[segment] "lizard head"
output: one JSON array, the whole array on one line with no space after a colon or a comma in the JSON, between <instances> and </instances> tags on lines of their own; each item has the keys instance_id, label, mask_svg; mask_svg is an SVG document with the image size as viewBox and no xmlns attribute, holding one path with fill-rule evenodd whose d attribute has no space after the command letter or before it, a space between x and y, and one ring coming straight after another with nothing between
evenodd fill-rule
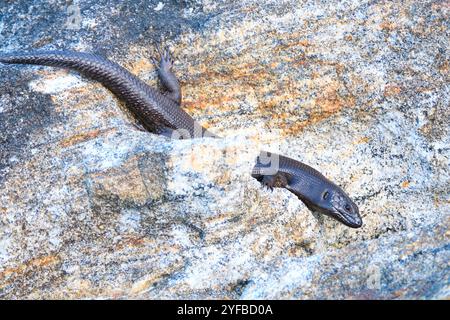
<instances>
[{"instance_id":1,"label":"lizard head","mask_svg":"<svg viewBox=\"0 0 450 320\"><path fill-rule=\"evenodd\" d=\"M358 207L344 191L338 186L329 180L316 170L302 163L277 154L277 158L272 158L270 153L265 153L263 160L271 160L262 163L259 156L257 162L252 171L252 177L258 180L265 186L272 190L274 188L285 188L299 198L311 211L315 211L327 215L352 228L358 228L362 226L362 220L360 216ZM273 159L278 159L277 168L271 167Z\"/></svg>"},{"instance_id":2,"label":"lizard head","mask_svg":"<svg viewBox=\"0 0 450 320\"><path fill-rule=\"evenodd\" d=\"M296 194L295 190L289 190L297 195L299 199L303 201L308 208L312 211L316 211L331 217L348 226L354 228L358 228L362 226L362 220L360 216L358 207L342 189L335 185L330 185L323 188L323 190L318 190L305 196L305 194Z\"/></svg>"}]
</instances>

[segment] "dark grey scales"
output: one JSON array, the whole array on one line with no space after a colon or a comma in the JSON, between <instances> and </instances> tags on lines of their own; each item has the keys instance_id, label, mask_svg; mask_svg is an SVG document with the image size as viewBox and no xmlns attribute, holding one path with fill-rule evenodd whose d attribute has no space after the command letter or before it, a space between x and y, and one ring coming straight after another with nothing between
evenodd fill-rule
<instances>
[{"instance_id":1,"label":"dark grey scales","mask_svg":"<svg viewBox=\"0 0 450 320\"><path fill-rule=\"evenodd\" d=\"M84 75L100 82L123 101L126 105L141 122L146 129L155 133L170 136L173 130L183 129L187 131L185 136L190 137L208 135L213 137L216 136L204 129L189 115L180 108L181 92L178 82L171 71L172 61L167 53L162 54L158 72L163 84L168 92L164 94L157 91L119 65L97 55L86 53L67 51L47 51L43 52L16 53L0 55L0 62L8 63L41 65L66 68L78 71Z\"/></svg>"},{"instance_id":2,"label":"dark grey scales","mask_svg":"<svg viewBox=\"0 0 450 320\"><path fill-rule=\"evenodd\" d=\"M122 100L148 131L176 138L217 137L199 124L188 114L180 108L181 100L181 90L178 80L171 70L173 62L167 49L162 52L159 49L160 61L153 60L157 68L159 77L166 91L161 93L152 88L125 69L117 64L97 55L86 53L67 51L50 51L23 53L0 54L0 63L43 65L66 68L76 70L84 75L100 82ZM362 220L357 206L343 190L314 169L298 161L279 155L261 152L253 169L252 176L269 188L285 188L297 196L309 209L332 217L350 227L357 228L362 226ZM264 161L268 155L271 160L278 159L279 165L277 172L268 172L269 164Z\"/></svg>"},{"instance_id":3,"label":"dark grey scales","mask_svg":"<svg viewBox=\"0 0 450 320\"><path fill-rule=\"evenodd\" d=\"M341 188L329 180L319 172L306 164L284 156L265 152L261 152L253 169L252 176L270 189L277 188L285 188L294 194L312 211L316 211L332 217L350 227L357 228L362 226L362 220L359 214L359 210L357 206ZM261 159L265 160L270 159L278 162L276 166L278 168L275 173L270 172L266 172L270 163Z\"/></svg>"}]
</instances>

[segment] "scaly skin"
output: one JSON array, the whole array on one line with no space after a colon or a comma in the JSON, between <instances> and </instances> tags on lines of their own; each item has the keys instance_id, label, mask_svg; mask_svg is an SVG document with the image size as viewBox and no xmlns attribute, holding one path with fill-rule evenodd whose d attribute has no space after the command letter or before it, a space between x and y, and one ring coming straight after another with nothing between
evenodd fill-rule
<instances>
[{"instance_id":1,"label":"scaly skin","mask_svg":"<svg viewBox=\"0 0 450 320\"><path fill-rule=\"evenodd\" d=\"M183 133L184 139L208 135L214 137L214 135L197 123L193 118L180 108L181 92L175 77L170 71L171 63L168 54L163 55L158 69L163 84L168 90L170 94L163 94L152 88L122 67L102 57L87 53L67 51L46 51L42 52L0 54L0 62L5 63L28 64L61 67L76 70L84 75L100 82L122 100L126 105L142 123L145 128L152 132L169 136L176 130Z\"/></svg>"},{"instance_id":2,"label":"scaly skin","mask_svg":"<svg viewBox=\"0 0 450 320\"><path fill-rule=\"evenodd\" d=\"M272 153L266 152L261 152L253 169L252 176L270 189L277 188L285 188L294 194L312 211L316 211L329 216L352 228L358 228L362 226L362 220L359 214L359 209L346 193L338 186L329 180L319 172L311 167L305 164L287 157Z\"/></svg>"},{"instance_id":3,"label":"scaly skin","mask_svg":"<svg viewBox=\"0 0 450 320\"><path fill-rule=\"evenodd\" d=\"M217 137L199 124L189 115L180 108L182 97L178 80L171 70L173 62L167 49L162 52L158 49L160 57L159 61L153 58L160 80L167 92L161 93L152 88L122 67L102 57L87 53L67 51L50 51L23 53L0 54L0 62L14 64L29 64L61 67L76 70L89 77L100 82L122 100L140 121L146 129L152 132L176 138ZM285 188L296 195L311 210L316 211L332 217L348 226L355 228L359 227L363 224L359 214L358 208L344 191L317 171L302 163L292 159L274 154L278 159L279 165L274 172L267 173L268 165L260 161L263 155L267 154L262 151L252 172L252 176L270 188L278 187Z\"/></svg>"}]
</instances>

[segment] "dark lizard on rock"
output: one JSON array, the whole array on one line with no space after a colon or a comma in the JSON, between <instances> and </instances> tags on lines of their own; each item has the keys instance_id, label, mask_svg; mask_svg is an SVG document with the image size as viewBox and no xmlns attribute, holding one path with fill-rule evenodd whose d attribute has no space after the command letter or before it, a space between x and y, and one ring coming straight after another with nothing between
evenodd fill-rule
<instances>
[{"instance_id":1,"label":"dark lizard on rock","mask_svg":"<svg viewBox=\"0 0 450 320\"><path fill-rule=\"evenodd\" d=\"M68 51L48 51L21 53L0 54L0 62L14 64L25 64L42 65L66 68L78 71L84 75L100 82L118 97L140 121L146 130L174 138L218 137L203 127L180 107L182 98L180 85L176 77L171 70L173 62L168 50L158 50L160 57L159 61L152 59L156 66L160 80L166 92L160 92L152 88L125 69L117 64L97 55L87 53ZM252 176L271 189L275 187L284 188L296 195L309 209L332 217L350 227L357 228L363 224L357 206L343 190L312 168L298 161L279 155L261 152L253 169ZM277 168L271 167L276 162ZM267 158L272 161L261 161Z\"/></svg>"}]
</instances>

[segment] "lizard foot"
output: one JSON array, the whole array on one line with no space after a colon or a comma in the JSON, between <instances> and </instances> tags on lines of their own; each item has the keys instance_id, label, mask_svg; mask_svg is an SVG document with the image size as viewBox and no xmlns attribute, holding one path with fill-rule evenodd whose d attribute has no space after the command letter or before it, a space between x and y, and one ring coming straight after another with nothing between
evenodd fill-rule
<instances>
[{"instance_id":1,"label":"lizard foot","mask_svg":"<svg viewBox=\"0 0 450 320\"><path fill-rule=\"evenodd\" d=\"M270 176L266 175L265 177L264 175L260 182L268 190L273 191L273 189L275 185L275 178L274 176Z\"/></svg>"},{"instance_id":2,"label":"lizard foot","mask_svg":"<svg viewBox=\"0 0 450 320\"><path fill-rule=\"evenodd\" d=\"M273 191L274 188L284 188L287 186L288 182L286 177L282 174L276 173L278 174L272 175L264 175L256 179L263 185L263 186L272 191Z\"/></svg>"},{"instance_id":3,"label":"lizard foot","mask_svg":"<svg viewBox=\"0 0 450 320\"><path fill-rule=\"evenodd\" d=\"M169 71L172 67L174 62L174 60L168 48L166 46L163 50L158 44L157 46L157 50L159 57L160 58L156 58L152 57L151 59L156 68Z\"/></svg>"}]
</instances>

